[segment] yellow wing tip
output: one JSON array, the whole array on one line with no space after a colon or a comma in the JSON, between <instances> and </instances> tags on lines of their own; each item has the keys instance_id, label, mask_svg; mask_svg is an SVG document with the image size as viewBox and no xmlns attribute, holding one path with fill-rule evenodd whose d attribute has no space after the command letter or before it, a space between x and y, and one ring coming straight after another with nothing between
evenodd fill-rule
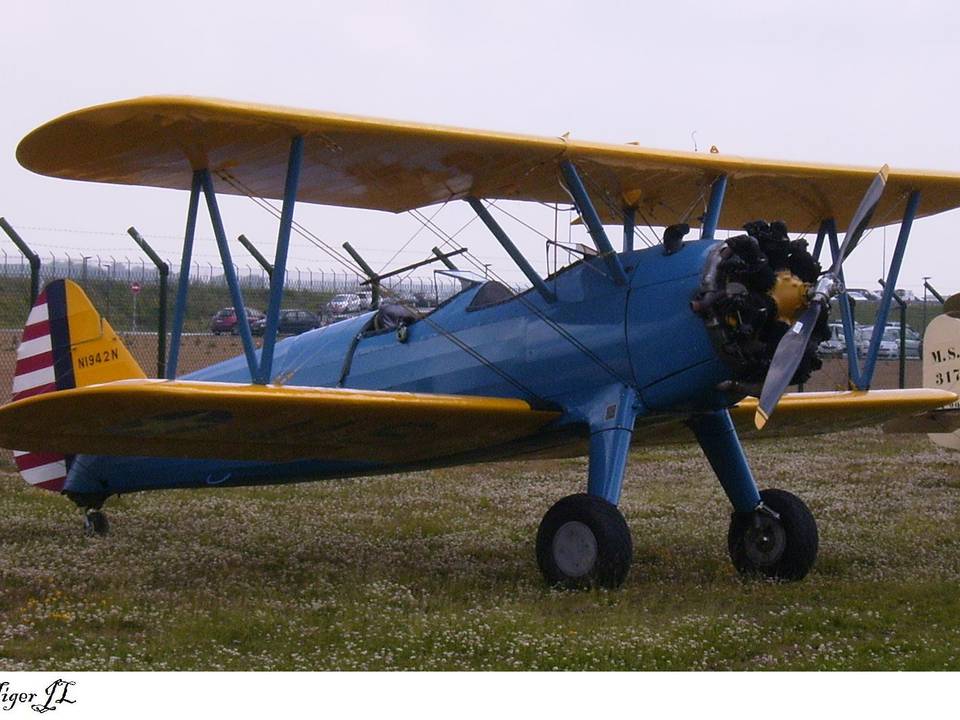
<instances>
[{"instance_id":1,"label":"yellow wing tip","mask_svg":"<svg viewBox=\"0 0 960 720\"><path fill-rule=\"evenodd\" d=\"M889 178L890 168L888 164L884 164L881 168L879 172L885 184Z\"/></svg>"}]
</instances>

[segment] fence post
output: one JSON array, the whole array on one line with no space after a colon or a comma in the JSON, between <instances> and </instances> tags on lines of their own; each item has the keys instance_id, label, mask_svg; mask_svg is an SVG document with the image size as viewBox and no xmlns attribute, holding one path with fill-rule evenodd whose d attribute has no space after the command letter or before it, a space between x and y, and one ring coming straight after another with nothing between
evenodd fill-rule
<instances>
[{"instance_id":1,"label":"fence post","mask_svg":"<svg viewBox=\"0 0 960 720\"><path fill-rule=\"evenodd\" d=\"M27 259L30 265L31 275L30 303L31 309L39 293L39 283L41 262L39 256L30 249L10 224L4 218L0 217L0 226L8 235L20 251Z\"/></svg>"},{"instance_id":2,"label":"fence post","mask_svg":"<svg viewBox=\"0 0 960 720\"><path fill-rule=\"evenodd\" d=\"M159 279L158 335L157 346L157 378L165 378L166 354L166 342L167 320L166 314L167 304L167 283L169 272L169 265L160 258L135 227L131 226L127 231L134 240L148 256L157 268Z\"/></svg>"},{"instance_id":3,"label":"fence post","mask_svg":"<svg viewBox=\"0 0 960 720\"><path fill-rule=\"evenodd\" d=\"M260 252L244 234L240 234L237 239L241 244L265 271L268 277L272 276L273 270L273 266Z\"/></svg>"}]
</instances>

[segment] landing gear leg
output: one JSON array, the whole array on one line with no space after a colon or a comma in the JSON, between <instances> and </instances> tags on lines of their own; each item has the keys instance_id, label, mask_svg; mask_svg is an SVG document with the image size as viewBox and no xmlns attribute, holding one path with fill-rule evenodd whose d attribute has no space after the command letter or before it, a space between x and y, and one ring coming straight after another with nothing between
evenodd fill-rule
<instances>
[{"instance_id":1,"label":"landing gear leg","mask_svg":"<svg viewBox=\"0 0 960 720\"><path fill-rule=\"evenodd\" d=\"M688 422L734 508L728 533L728 547L731 559L738 572L746 576L762 576L782 580L799 580L806 576L816 560L818 545L818 533L814 518L804 503L793 494L780 490L758 491L728 410L694 415Z\"/></svg>"},{"instance_id":2,"label":"landing gear leg","mask_svg":"<svg viewBox=\"0 0 960 720\"><path fill-rule=\"evenodd\" d=\"M540 569L549 584L568 588L599 587L616 588L624 582L632 560L632 542L628 526L618 506L634 422L638 411L638 398L632 389L624 389L612 403L605 403L599 410L603 419L591 425L588 493L568 496L557 502L544 516L537 535L537 558Z\"/></svg>"}]
</instances>

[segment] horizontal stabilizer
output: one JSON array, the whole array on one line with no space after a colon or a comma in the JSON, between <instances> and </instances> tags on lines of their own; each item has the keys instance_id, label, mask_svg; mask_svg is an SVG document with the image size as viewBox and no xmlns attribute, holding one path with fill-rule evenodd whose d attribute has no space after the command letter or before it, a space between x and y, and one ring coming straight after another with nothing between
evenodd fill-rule
<instances>
[{"instance_id":1,"label":"horizontal stabilizer","mask_svg":"<svg viewBox=\"0 0 960 720\"><path fill-rule=\"evenodd\" d=\"M0 408L0 445L40 452L107 455L283 461L312 459L404 463L457 454L530 436L558 417L559 413L533 410L525 401L512 399L321 388L287 387L187 381L131 380L103 384L32 397Z\"/></svg>"}]
</instances>

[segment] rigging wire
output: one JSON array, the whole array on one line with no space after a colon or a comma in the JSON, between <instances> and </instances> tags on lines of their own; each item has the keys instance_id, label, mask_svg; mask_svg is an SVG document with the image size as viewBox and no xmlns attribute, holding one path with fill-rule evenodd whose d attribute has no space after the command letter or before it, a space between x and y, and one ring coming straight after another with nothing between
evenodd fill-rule
<instances>
[{"instance_id":1,"label":"rigging wire","mask_svg":"<svg viewBox=\"0 0 960 720\"><path fill-rule=\"evenodd\" d=\"M548 405L547 401L487 358L475 348L471 347L453 333L441 326L427 315L418 317L442 336L519 390L532 398L541 405ZM292 226L302 235L343 264L359 275L365 275L362 271L358 272L338 253L331 248L313 233L294 221ZM280 218L280 210L264 198L255 197L248 188L236 187L243 185L240 181L223 176L223 179L238 189L242 189L245 195L276 217ZM401 306L413 311L419 316L415 309L402 302L398 293L381 285L381 289ZM431 218L424 217L435 233L432 217L436 216L436 211ZM466 228L471 223L467 222L458 232ZM410 211L415 218L419 210ZM443 238L444 234L438 235Z\"/></svg>"},{"instance_id":2,"label":"rigging wire","mask_svg":"<svg viewBox=\"0 0 960 720\"><path fill-rule=\"evenodd\" d=\"M547 325L615 379L626 386L632 386L632 382L623 376L605 362L590 349L561 325L547 316L521 293L515 297L519 301ZM481 269L487 269L471 258L471 254L468 249L463 255L477 267ZM452 244L456 250L461 248L454 238L448 236L445 242ZM495 272L489 272L492 277L503 284L508 284ZM439 226L435 226L440 233L444 232ZM488 201L487 207L493 204Z\"/></svg>"},{"instance_id":3,"label":"rigging wire","mask_svg":"<svg viewBox=\"0 0 960 720\"><path fill-rule=\"evenodd\" d=\"M581 174L587 182L596 192L607 206L615 215L623 212L622 206L614 201L610 196L608 191L587 172L578 168ZM653 247L660 244L661 240L656 231L647 219L644 213L637 207L637 211L656 239L656 242L650 240L637 225L634 229L635 237L639 237L646 247Z\"/></svg>"},{"instance_id":4,"label":"rigging wire","mask_svg":"<svg viewBox=\"0 0 960 720\"><path fill-rule=\"evenodd\" d=\"M292 229L344 267L359 276L364 278L365 274L359 266L324 241L318 236L295 220L291 224ZM281 210L265 199L254 195L250 188L226 171L217 171L218 176L251 200L257 205L278 219L281 217Z\"/></svg>"},{"instance_id":5,"label":"rigging wire","mask_svg":"<svg viewBox=\"0 0 960 720\"><path fill-rule=\"evenodd\" d=\"M382 274L387 267L402 253L419 234L423 231L424 227L421 225L410 237L381 267L379 272ZM444 201L442 205L431 215L431 220L437 216L447 205L449 201Z\"/></svg>"}]
</instances>

